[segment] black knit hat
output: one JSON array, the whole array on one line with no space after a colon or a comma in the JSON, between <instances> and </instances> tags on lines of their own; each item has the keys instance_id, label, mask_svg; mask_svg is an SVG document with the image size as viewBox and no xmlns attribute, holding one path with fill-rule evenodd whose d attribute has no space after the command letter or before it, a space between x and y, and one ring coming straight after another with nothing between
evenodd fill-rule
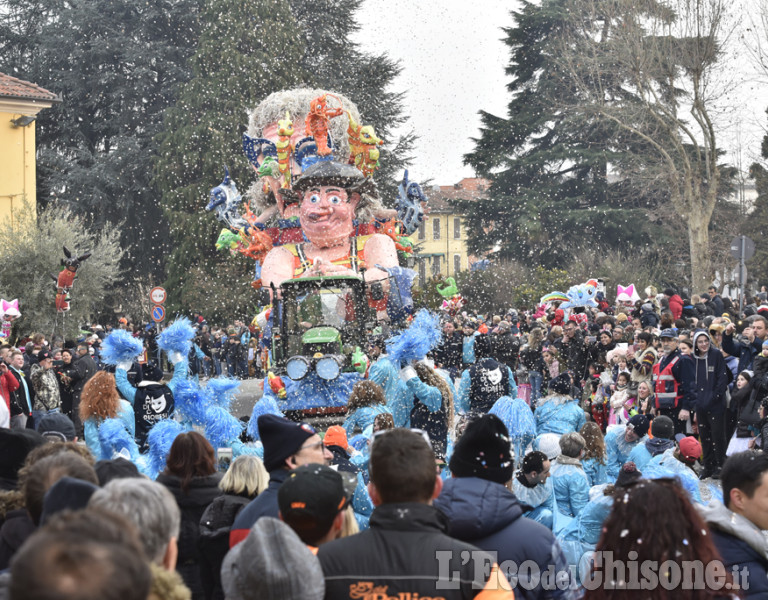
<instances>
[{"instance_id":1,"label":"black knit hat","mask_svg":"<svg viewBox=\"0 0 768 600\"><path fill-rule=\"evenodd\" d=\"M662 415L654 418L651 423L651 432L654 438L670 440L674 439L675 433L674 423L671 418Z\"/></svg>"},{"instance_id":2,"label":"black knit hat","mask_svg":"<svg viewBox=\"0 0 768 600\"><path fill-rule=\"evenodd\" d=\"M615 483L615 487L624 487L641 479L642 473L638 471L635 463L630 461L623 464Z\"/></svg>"},{"instance_id":3,"label":"black knit hat","mask_svg":"<svg viewBox=\"0 0 768 600\"><path fill-rule=\"evenodd\" d=\"M513 464L507 427L496 415L487 414L470 423L463 434L457 442L450 460L449 467L454 477L476 477L502 484L511 480L513 476Z\"/></svg>"},{"instance_id":4,"label":"black knit hat","mask_svg":"<svg viewBox=\"0 0 768 600\"><path fill-rule=\"evenodd\" d=\"M572 390L572 383L569 375L562 373L550 381L549 388L553 393L560 395L570 395Z\"/></svg>"},{"instance_id":5,"label":"black knit hat","mask_svg":"<svg viewBox=\"0 0 768 600\"><path fill-rule=\"evenodd\" d=\"M257 423L259 434L264 450L264 466L269 473L283 467L285 459L298 452L304 442L316 433L308 424L292 422L282 417L270 414L265 414L258 417Z\"/></svg>"}]
</instances>

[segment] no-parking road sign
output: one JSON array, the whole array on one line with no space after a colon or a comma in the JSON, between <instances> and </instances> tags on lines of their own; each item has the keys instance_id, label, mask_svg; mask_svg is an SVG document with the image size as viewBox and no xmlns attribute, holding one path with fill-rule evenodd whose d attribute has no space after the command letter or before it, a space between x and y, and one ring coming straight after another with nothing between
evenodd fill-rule
<instances>
[{"instance_id":1,"label":"no-parking road sign","mask_svg":"<svg viewBox=\"0 0 768 600\"><path fill-rule=\"evenodd\" d=\"M165 317L165 308L160 305L155 305L152 309L151 314L153 321L157 323L164 321Z\"/></svg>"}]
</instances>

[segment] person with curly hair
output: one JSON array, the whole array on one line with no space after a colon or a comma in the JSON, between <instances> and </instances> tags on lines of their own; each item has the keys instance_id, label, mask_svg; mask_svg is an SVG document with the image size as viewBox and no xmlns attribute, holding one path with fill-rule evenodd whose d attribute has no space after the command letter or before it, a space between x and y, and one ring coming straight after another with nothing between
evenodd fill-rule
<instances>
[{"instance_id":1,"label":"person with curly hair","mask_svg":"<svg viewBox=\"0 0 768 600\"><path fill-rule=\"evenodd\" d=\"M639 598L652 600L674 598L693 600L733 597L727 592L732 584L731 574L724 566L710 530L689 499L684 489L673 479L641 480L624 489L624 494L617 494L610 514L604 523L591 572L583 581L586 589L584 600L601 600ZM712 578L701 569L692 585L682 585L688 579L681 574L691 573L690 565L700 563L708 569L720 561L717 577L726 585L722 588L715 586ZM605 569L610 551L611 564L620 564L626 567L624 577ZM643 581L657 584L640 588ZM632 570L631 565L637 566L639 570Z\"/></svg>"},{"instance_id":2,"label":"person with curly hair","mask_svg":"<svg viewBox=\"0 0 768 600\"><path fill-rule=\"evenodd\" d=\"M608 478L606 466L606 449L604 437L600 426L594 422L587 422L582 427L579 432L584 439L586 443L581 461L583 469L591 486L608 483Z\"/></svg>"},{"instance_id":3,"label":"person with curly hair","mask_svg":"<svg viewBox=\"0 0 768 600\"><path fill-rule=\"evenodd\" d=\"M363 380L355 384L348 400L347 409L347 416L343 424L345 430L348 437L352 437L356 428L363 432L372 425L377 415L384 413L390 413L385 395L381 387L375 382L368 380Z\"/></svg>"},{"instance_id":4,"label":"person with curly hair","mask_svg":"<svg viewBox=\"0 0 768 600\"><path fill-rule=\"evenodd\" d=\"M133 408L129 402L121 398L117 390L114 374L103 371L99 371L85 383L81 396L79 409L80 418L84 425L84 434L86 445L97 459L111 459L111 456L102 456L98 428L106 419L119 418L125 426L131 437L135 437L135 417Z\"/></svg>"}]
</instances>

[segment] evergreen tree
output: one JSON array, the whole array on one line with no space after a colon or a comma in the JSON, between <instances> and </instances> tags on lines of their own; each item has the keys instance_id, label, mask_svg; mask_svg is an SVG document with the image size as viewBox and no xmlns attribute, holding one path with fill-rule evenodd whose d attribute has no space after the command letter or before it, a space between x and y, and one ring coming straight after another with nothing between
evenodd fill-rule
<instances>
[{"instance_id":1,"label":"evergreen tree","mask_svg":"<svg viewBox=\"0 0 768 600\"><path fill-rule=\"evenodd\" d=\"M238 270L225 281L217 275L224 261L233 259L216 254L214 244L222 225L203 210L208 201L209 190L223 179L225 165L229 167L230 176L242 185L253 178L253 172L242 151L241 138L249 110L270 93L304 84L306 79L300 65L303 49L298 27L286 1L265 2L258 0L206 0L202 16L202 32L197 50L192 58L193 78L181 88L177 104L167 111L155 168L156 182L162 193L163 208L168 219L174 247L169 258L166 286L169 292L168 306L173 311L181 308L200 311L214 317L232 318L233 302L245 315L253 303L250 285L253 261L241 256L236 257ZM201 300L196 290L208 285L213 277L227 302L210 297Z\"/></svg>"},{"instance_id":2,"label":"evergreen tree","mask_svg":"<svg viewBox=\"0 0 768 600\"><path fill-rule=\"evenodd\" d=\"M591 35L600 40L599 15L592 15L592 21L575 22L572 13L573 4L566 0L545 0L540 3L524 2L521 10L514 12L515 26L505 29L505 41L511 52L511 61L506 71L512 80L508 87L511 96L506 119L483 111L481 134L465 161L480 175L492 180L487 200L459 203L459 207L467 216L470 246L473 251L486 251L498 246L500 256L551 267L568 264L576 248L587 246L598 251L625 245L640 245L649 242L652 230L644 210L665 196L662 188L637 190L629 181L609 179L609 171L643 150L641 143L633 141L610 122L585 115L578 110L583 94L559 60L566 35ZM631 103L633 98L623 91L621 76L603 81L606 97Z\"/></svg>"},{"instance_id":3,"label":"evergreen tree","mask_svg":"<svg viewBox=\"0 0 768 600\"><path fill-rule=\"evenodd\" d=\"M168 233L151 182L151 158L163 111L173 102L179 82L189 79L186 63L197 38L198 0L148 0L138 3L131 0L84 0L74 3L45 0L8 0L8 10L0 18L0 70L28 79L62 95L63 103L41 113L37 122L38 169L38 199L41 211L49 203L62 203L99 230L109 224L120 224L122 246L127 249L123 266L156 277L162 272L162 261Z\"/></svg>"}]
</instances>

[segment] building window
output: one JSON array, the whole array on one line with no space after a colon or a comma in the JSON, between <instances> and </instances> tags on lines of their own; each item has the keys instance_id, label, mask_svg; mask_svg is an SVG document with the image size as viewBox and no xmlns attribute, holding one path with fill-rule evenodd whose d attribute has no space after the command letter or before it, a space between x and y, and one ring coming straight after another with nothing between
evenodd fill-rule
<instances>
[{"instance_id":1,"label":"building window","mask_svg":"<svg viewBox=\"0 0 768 600\"><path fill-rule=\"evenodd\" d=\"M440 256L434 256L432 260L432 264L431 273L433 276L441 274L440 273Z\"/></svg>"},{"instance_id":2,"label":"building window","mask_svg":"<svg viewBox=\"0 0 768 600\"><path fill-rule=\"evenodd\" d=\"M461 237L461 219L457 217L458 218L454 218L453 229L453 238L456 239L460 239Z\"/></svg>"},{"instance_id":3,"label":"building window","mask_svg":"<svg viewBox=\"0 0 768 600\"><path fill-rule=\"evenodd\" d=\"M419 261L419 278L421 285L426 285L426 259L422 257Z\"/></svg>"},{"instance_id":4,"label":"building window","mask_svg":"<svg viewBox=\"0 0 768 600\"><path fill-rule=\"evenodd\" d=\"M438 218L434 218L433 221L433 240L440 240L440 219Z\"/></svg>"},{"instance_id":5,"label":"building window","mask_svg":"<svg viewBox=\"0 0 768 600\"><path fill-rule=\"evenodd\" d=\"M418 239L421 240L425 240L425 221L422 221L419 226L418 231Z\"/></svg>"},{"instance_id":6,"label":"building window","mask_svg":"<svg viewBox=\"0 0 768 600\"><path fill-rule=\"evenodd\" d=\"M459 273L461 270L461 255L457 254L454 254L453 259L453 268L454 274Z\"/></svg>"}]
</instances>

